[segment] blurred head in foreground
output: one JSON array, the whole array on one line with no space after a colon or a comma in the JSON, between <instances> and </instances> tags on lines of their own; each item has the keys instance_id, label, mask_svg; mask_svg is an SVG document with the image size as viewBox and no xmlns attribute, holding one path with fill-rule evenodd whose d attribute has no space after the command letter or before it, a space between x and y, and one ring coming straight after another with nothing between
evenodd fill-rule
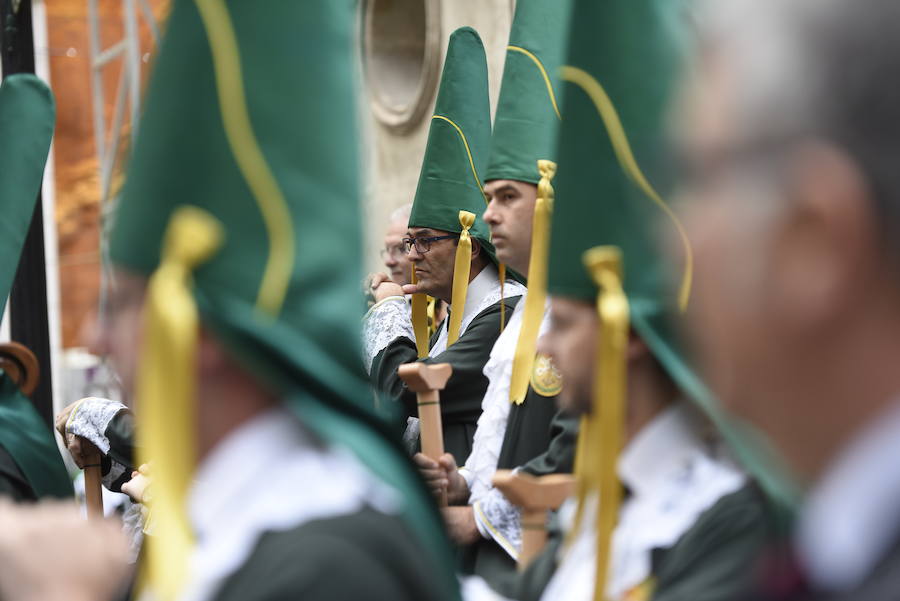
<instances>
[{"instance_id":1,"label":"blurred head in foreground","mask_svg":"<svg viewBox=\"0 0 900 601\"><path fill-rule=\"evenodd\" d=\"M685 221L697 258L690 330L714 390L735 411L765 429L806 484L816 480L854 434L889 408L900 388L900 250L900 173L895 162L900 153L900 38L896 34L900 5L894 0L841 1L837 0L711 2L699 21L703 37L698 68L683 95L680 139L687 166Z\"/></svg>"}]
</instances>

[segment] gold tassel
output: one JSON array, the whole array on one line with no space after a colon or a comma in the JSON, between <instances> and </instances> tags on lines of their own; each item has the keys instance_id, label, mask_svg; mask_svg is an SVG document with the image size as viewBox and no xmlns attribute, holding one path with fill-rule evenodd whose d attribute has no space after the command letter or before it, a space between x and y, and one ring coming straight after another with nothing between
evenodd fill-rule
<instances>
[{"instance_id":1,"label":"gold tassel","mask_svg":"<svg viewBox=\"0 0 900 601\"><path fill-rule=\"evenodd\" d=\"M422 359L428 356L429 348L429 344L427 306L428 299L425 293L416 293L412 295L411 308L411 316L418 358ZM417 279L415 273L415 269L413 266L411 276L411 284L417 284Z\"/></svg>"},{"instance_id":2,"label":"gold tassel","mask_svg":"<svg viewBox=\"0 0 900 601\"><path fill-rule=\"evenodd\" d=\"M223 232L221 225L210 213L196 207L182 206L173 213L165 234L160 264L149 280L144 309L143 344L136 384L137 400L140 422L137 432L138 465L151 462L154 492L151 503L154 532L147 540L146 564L142 572L155 595L164 601L175 600L187 576L187 568L193 541L185 507L186 497L196 462L196 420L195 397L196 351L199 328L199 318L192 290L192 272L218 249L222 242Z\"/></svg>"},{"instance_id":3,"label":"gold tassel","mask_svg":"<svg viewBox=\"0 0 900 601\"><path fill-rule=\"evenodd\" d=\"M455 257L454 273L452 287L451 313L448 332L448 348L457 341L465 308L471 264L472 244L469 229L474 225L475 215L470 212L462 210L459 213L459 221L462 227Z\"/></svg>"},{"instance_id":4,"label":"gold tassel","mask_svg":"<svg viewBox=\"0 0 900 601\"><path fill-rule=\"evenodd\" d=\"M522 324L514 356L509 395L509 400L517 405L523 403L526 396L535 356L538 336L545 309L547 289L547 268L549 248L550 224L555 193L551 181L556 172L557 166L554 162L547 160L538 160L537 165L541 178L539 182L533 218L532 245L528 270L528 291L525 301Z\"/></svg>"},{"instance_id":5,"label":"gold tassel","mask_svg":"<svg viewBox=\"0 0 900 601\"><path fill-rule=\"evenodd\" d=\"M617 460L622 445L625 416L627 366L627 350L629 331L629 306L622 284L622 261L620 249L610 246L597 246L585 252L584 262L598 288L597 309L599 319L596 367L594 374L594 395L586 445L589 455L583 457L581 468L590 475L587 482L598 495L596 530L596 578L594 601L603 601L611 552L611 538L617 522L622 495L622 488L617 475Z\"/></svg>"}]
</instances>

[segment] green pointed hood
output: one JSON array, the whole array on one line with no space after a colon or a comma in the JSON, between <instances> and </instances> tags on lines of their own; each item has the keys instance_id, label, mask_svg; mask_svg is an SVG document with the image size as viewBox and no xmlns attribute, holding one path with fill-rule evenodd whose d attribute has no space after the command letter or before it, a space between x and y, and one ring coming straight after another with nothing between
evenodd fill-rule
<instances>
[{"instance_id":1,"label":"green pointed hood","mask_svg":"<svg viewBox=\"0 0 900 601\"><path fill-rule=\"evenodd\" d=\"M621 249L624 292L628 298L631 324L686 396L703 409L769 491L783 498L788 493L768 469L772 464L767 451L758 445L758 437L724 415L716 400L695 372L675 331L685 304L690 302L691 246L668 203L673 190L673 160L666 143L665 124L666 109L687 54L683 3L671 0L577 0L573 13L569 55L560 75L565 82L563 115L559 140L560 169L555 181L556 197L552 226L548 291L553 295L595 303L598 290L582 259L586 250L603 245ZM675 267L666 262L658 243L663 236L681 245L687 261Z\"/></svg>"},{"instance_id":2,"label":"green pointed hood","mask_svg":"<svg viewBox=\"0 0 900 601\"><path fill-rule=\"evenodd\" d=\"M28 229L33 216L54 129L55 119L55 104L49 88L38 78L30 74L15 74L4 79L0 88L0 168L0 314L2 314L11 289Z\"/></svg>"},{"instance_id":3,"label":"green pointed hood","mask_svg":"<svg viewBox=\"0 0 900 601\"><path fill-rule=\"evenodd\" d=\"M494 121L489 163L483 175L484 181L507 179L537 184L540 179L537 166L537 160L550 160L556 162L557 153L556 140L560 118L561 98L558 71L563 61L571 4L571 0L518 0L508 45L499 99Z\"/></svg>"},{"instance_id":4,"label":"green pointed hood","mask_svg":"<svg viewBox=\"0 0 900 601\"><path fill-rule=\"evenodd\" d=\"M458 214L462 210L473 213L476 217L469 233L493 256L494 250L490 240L489 229L482 219L486 204L481 182L481 175L486 164L491 135L487 64L483 44L477 32L468 26L454 31L450 38L434 112L431 123L421 172L409 220L409 227L424 227L458 233L462 230Z\"/></svg>"},{"instance_id":5,"label":"green pointed hood","mask_svg":"<svg viewBox=\"0 0 900 601\"><path fill-rule=\"evenodd\" d=\"M30 74L17 74L7 77L0 85L0 194L0 316L3 311L14 280L26 236L33 216L54 129L55 119L55 105L52 93L42 80ZM53 435L32 404L20 391L12 380L0 370L0 443L13 459L37 497L71 497L73 493L72 482L67 473Z\"/></svg>"},{"instance_id":6,"label":"green pointed hood","mask_svg":"<svg viewBox=\"0 0 900 601\"><path fill-rule=\"evenodd\" d=\"M168 396L193 401L193 389L170 377L164 385L143 374L160 373L160 365L191 374L166 357L186 347L197 330L190 305L195 305L201 322L247 368L324 440L352 450L371 472L399 490L404 500L402 516L435 559L437 583L453 598L456 586L445 549L440 517L385 421L376 413L362 365L358 330L365 303L360 295L362 245L358 112L354 43L357 4L352 0L280 3L265 7L239 0L175 0L156 60L111 237L111 260L120 267L150 277L145 309L148 324L141 354L137 390L141 413L139 436L158 436L157 421L164 420L166 447L154 446L167 459L154 458L154 487L166 482L172 494L165 500L160 487L153 496L157 508L165 501L181 513L178 496L185 490L184 469L192 470L191 457L177 457L169 447L180 447L189 456L191 429L180 426L193 415ZM151 581L171 593L185 573L177 563L184 554L184 516L175 516L167 526L168 540L155 536L155 547L176 550L178 557L158 553L150 558ZM153 406L165 406L163 416ZM184 352L188 364L194 353Z\"/></svg>"}]
</instances>

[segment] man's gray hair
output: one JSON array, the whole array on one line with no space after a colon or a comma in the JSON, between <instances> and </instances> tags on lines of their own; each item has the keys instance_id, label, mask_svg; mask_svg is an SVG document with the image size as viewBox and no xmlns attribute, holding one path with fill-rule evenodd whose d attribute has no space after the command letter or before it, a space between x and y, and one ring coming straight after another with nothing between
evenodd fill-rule
<instances>
[{"instance_id":1,"label":"man's gray hair","mask_svg":"<svg viewBox=\"0 0 900 601\"><path fill-rule=\"evenodd\" d=\"M776 139L806 136L828 140L852 157L867 177L887 227L896 232L900 226L900 32L900 0L711 0L698 21L703 49L722 55L740 89L736 90L742 122L737 124L744 136Z\"/></svg>"},{"instance_id":2,"label":"man's gray hair","mask_svg":"<svg viewBox=\"0 0 900 601\"><path fill-rule=\"evenodd\" d=\"M412 203L407 203L398 207L392 211L389 217L389 223L393 223L399 221L403 221L404 224L408 223L412 207Z\"/></svg>"}]
</instances>

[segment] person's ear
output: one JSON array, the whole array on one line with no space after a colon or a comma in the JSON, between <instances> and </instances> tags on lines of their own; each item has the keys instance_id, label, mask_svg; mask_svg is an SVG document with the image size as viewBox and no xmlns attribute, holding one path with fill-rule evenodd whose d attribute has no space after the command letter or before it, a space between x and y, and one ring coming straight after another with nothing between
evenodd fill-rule
<instances>
[{"instance_id":1,"label":"person's ear","mask_svg":"<svg viewBox=\"0 0 900 601\"><path fill-rule=\"evenodd\" d=\"M471 238L472 250L471 256L473 260L481 256L482 248L481 244L475 237Z\"/></svg>"},{"instance_id":2,"label":"person's ear","mask_svg":"<svg viewBox=\"0 0 900 601\"><path fill-rule=\"evenodd\" d=\"M780 216L769 264L772 287L770 298L778 315L783 315L784 327L817 328L855 306L863 282L872 275L871 270L877 267L877 220L874 202L864 177L854 161L847 155L833 146L821 143L806 143L792 154L787 165L786 178L786 199L784 214Z\"/></svg>"}]
</instances>

